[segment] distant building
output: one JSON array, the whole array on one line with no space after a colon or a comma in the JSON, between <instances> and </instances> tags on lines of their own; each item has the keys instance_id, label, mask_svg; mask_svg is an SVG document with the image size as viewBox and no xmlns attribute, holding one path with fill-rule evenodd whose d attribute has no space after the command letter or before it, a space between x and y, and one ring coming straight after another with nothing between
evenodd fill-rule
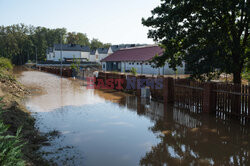
<instances>
[{"instance_id":1,"label":"distant building","mask_svg":"<svg viewBox=\"0 0 250 166\"><path fill-rule=\"evenodd\" d=\"M90 49L88 46L84 46L73 44L62 44L62 47L61 44L54 44L54 47L48 49L47 52L47 60L50 61L60 61L61 55L61 49L62 51L62 57L63 61L72 61L73 58L76 58L81 60L82 61L89 61L90 53Z\"/></svg>"},{"instance_id":2,"label":"distant building","mask_svg":"<svg viewBox=\"0 0 250 166\"><path fill-rule=\"evenodd\" d=\"M102 60L101 61L103 71L118 71L122 72L126 71L127 72L134 68L137 70L137 73L142 74L162 74L160 75L169 74L175 74L176 72L174 71L170 68L168 63L165 63L165 66L160 68L154 68L150 62L155 55L157 55L161 56L163 53L163 48L162 50L159 46L153 45L149 46L143 46L127 48L120 49L113 53L108 56ZM183 62L183 67L177 67L177 73L179 74L184 74L185 72L185 65Z\"/></svg>"},{"instance_id":3,"label":"distant building","mask_svg":"<svg viewBox=\"0 0 250 166\"><path fill-rule=\"evenodd\" d=\"M95 57L96 53L96 50L92 50L90 51L89 60L91 62L95 62L96 60L96 55Z\"/></svg>"},{"instance_id":4,"label":"distant building","mask_svg":"<svg viewBox=\"0 0 250 166\"><path fill-rule=\"evenodd\" d=\"M96 62L101 63L101 60L107 57L108 55L108 48L98 48L96 51L95 55L96 59L95 58Z\"/></svg>"},{"instance_id":5,"label":"distant building","mask_svg":"<svg viewBox=\"0 0 250 166\"><path fill-rule=\"evenodd\" d=\"M99 48L95 50L89 50L91 49L87 46L83 46L75 44L62 44L62 50L61 48L61 44L54 44L54 46L47 49L47 61L60 61L61 55L61 49L62 51L62 57L63 61L72 61L74 58L79 59L84 62L85 61L101 63L101 61L110 55L117 51L121 49L130 48L135 47L140 45L132 44L127 44L117 45L113 45L108 48Z\"/></svg>"},{"instance_id":6,"label":"distant building","mask_svg":"<svg viewBox=\"0 0 250 166\"><path fill-rule=\"evenodd\" d=\"M95 50L92 50L90 54L90 61L95 61L93 62L101 63L101 61L111 54L121 49L134 47L138 45L132 44L122 44L120 45L113 45L108 48L99 48Z\"/></svg>"}]
</instances>

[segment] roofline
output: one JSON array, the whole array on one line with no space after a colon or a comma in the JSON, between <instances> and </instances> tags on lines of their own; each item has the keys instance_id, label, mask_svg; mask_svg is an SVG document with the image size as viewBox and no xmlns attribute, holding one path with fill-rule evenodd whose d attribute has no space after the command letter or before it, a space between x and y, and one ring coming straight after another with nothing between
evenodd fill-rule
<instances>
[{"instance_id":1,"label":"roofline","mask_svg":"<svg viewBox=\"0 0 250 166\"><path fill-rule=\"evenodd\" d=\"M157 47L155 46L159 47L159 45L155 44L151 44L153 45L148 45L138 46L134 47L122 48L119 50L123 50L136 49L144 48L151 47Z\"/></svg>"},{"instance_id":2,"label":"roofline","mask_svg":"<svg viewBox=\"0 0 250 166\"><path fill-rule=\"evenodd\" d=\"M91 51L79 50L72 50L62 49L62 51L76 51L85 52L89 52ZM55 51L61 51L61 49L55 49Z\"/></svg>"}]
</instances>

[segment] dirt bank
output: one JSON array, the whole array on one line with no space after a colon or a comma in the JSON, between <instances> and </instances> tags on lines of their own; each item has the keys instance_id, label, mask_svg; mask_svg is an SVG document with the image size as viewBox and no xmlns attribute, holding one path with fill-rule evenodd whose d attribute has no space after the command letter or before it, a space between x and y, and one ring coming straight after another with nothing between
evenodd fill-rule
<instances>
[{"instance_id":1,"label":"dirt bank","mask_svg":"<svg viewBox=\"0 0 250 166\"><path fill-rule=\"evenodd\" d=\"M10 135L15 135L18 128L22 126L22 130L21 132L22 138L21 138L24 143L26 143L23 149L23 157L26 162L26 165L49 165L47 161L43 160L38 151L41 145L47 141L47 138L41 134L39 132L35 127L35 120L26 109L23 105L22 102L25 97L31 93L16 80L14 76L9 72L0 72L0 97L2 100L0 101L4 111L1 114L3 121L5 124L10 126L8 133Z\"/></svg>"}]
</instances>

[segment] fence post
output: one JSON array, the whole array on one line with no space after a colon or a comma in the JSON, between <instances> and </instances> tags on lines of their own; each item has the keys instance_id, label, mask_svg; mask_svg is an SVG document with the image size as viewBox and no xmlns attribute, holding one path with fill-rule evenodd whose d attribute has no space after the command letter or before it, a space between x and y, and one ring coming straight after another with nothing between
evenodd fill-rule
<instances>
[{"instance_id":1,"label":"fence post","mask_svg":"<svg viewBox=\"0 0 250 166\"><path fill-rule=\"evenodd\" d=\"M120 91L124 91L125 87L126 89L125 83L126 85L126 78L125 74L121 73L123 74L119 74L119 79L123 80L122 86L122 90L121 88Z\"/></svg>"},{"instance_id":2,"label":"fence post","mask_svg":"<svg viewBox=\"0 0 250 166\"><path fill-rule=\"evenodd\" d=\"M213 91L216 90L216 85L213 83L209 83L211 82L204 84L203 99L203 112L208 113L215 113L216 109L216 92Z\"/></svg>"},{"instance_id":3,"label":"fence post","mask_svg":"<svg viewBox=\"0 0 250 166\"><path fill-rule=\"evenodd\" d=\"M145 76L143 75L138 75L140 76L136 76L136 96L141 97L141 83L140 83L142 79L145 79Z\"/></svg>"},{"instance_id":4,"label":"fence post","mask_svg":"<svg viewBox=\"0 0 250 166\"><path fill-rule=\"evenodd\" d=\"M175 103L174 102L174 79L170 77L166 77L168 78L163 78L163 95L164 103L171 104Z\"/></svg>"},{"instance_id":5,"label":"fence post","mask_svg":"<svg viewBox=\"0 0 250 166\"><path fill-rule=\"evenodd\" d=\"M248 94L247 92L248 98L248 116L250 116L250 84L248 84L247 88L248 86Z\"/></svg>"}]
</instances>

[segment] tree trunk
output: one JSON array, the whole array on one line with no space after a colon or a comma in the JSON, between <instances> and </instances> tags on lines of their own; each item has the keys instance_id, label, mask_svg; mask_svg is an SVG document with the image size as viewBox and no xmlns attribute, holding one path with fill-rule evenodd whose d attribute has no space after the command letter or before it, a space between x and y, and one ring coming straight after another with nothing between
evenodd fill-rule
<instances>
[{"instance_id":1,"label":"tree trunk","mask_svg":"<svg viewBox=\"0 0 250 166\"><path fill-rule=\"evenodd\" d=\"M237 71L233 73L233 83L236 84L241 84L241 71Z\"/></svg>"},{"instance_id":2,"label":"tree trunk","mask_svg":"<svg viewBox=\"0 0 250 166\"><path fill-rule=\"evenodd\" d=\"M232 67L233 67L233 83L236 84L241 84L241 75L243 66L243 62L242 64L240 58L240 53L236 51L231 51L233 52L233 61L234 63ZM235 49L233 50L239 50L238 48L240 47L235 47Z\"/></svg>"}]
</instances>

